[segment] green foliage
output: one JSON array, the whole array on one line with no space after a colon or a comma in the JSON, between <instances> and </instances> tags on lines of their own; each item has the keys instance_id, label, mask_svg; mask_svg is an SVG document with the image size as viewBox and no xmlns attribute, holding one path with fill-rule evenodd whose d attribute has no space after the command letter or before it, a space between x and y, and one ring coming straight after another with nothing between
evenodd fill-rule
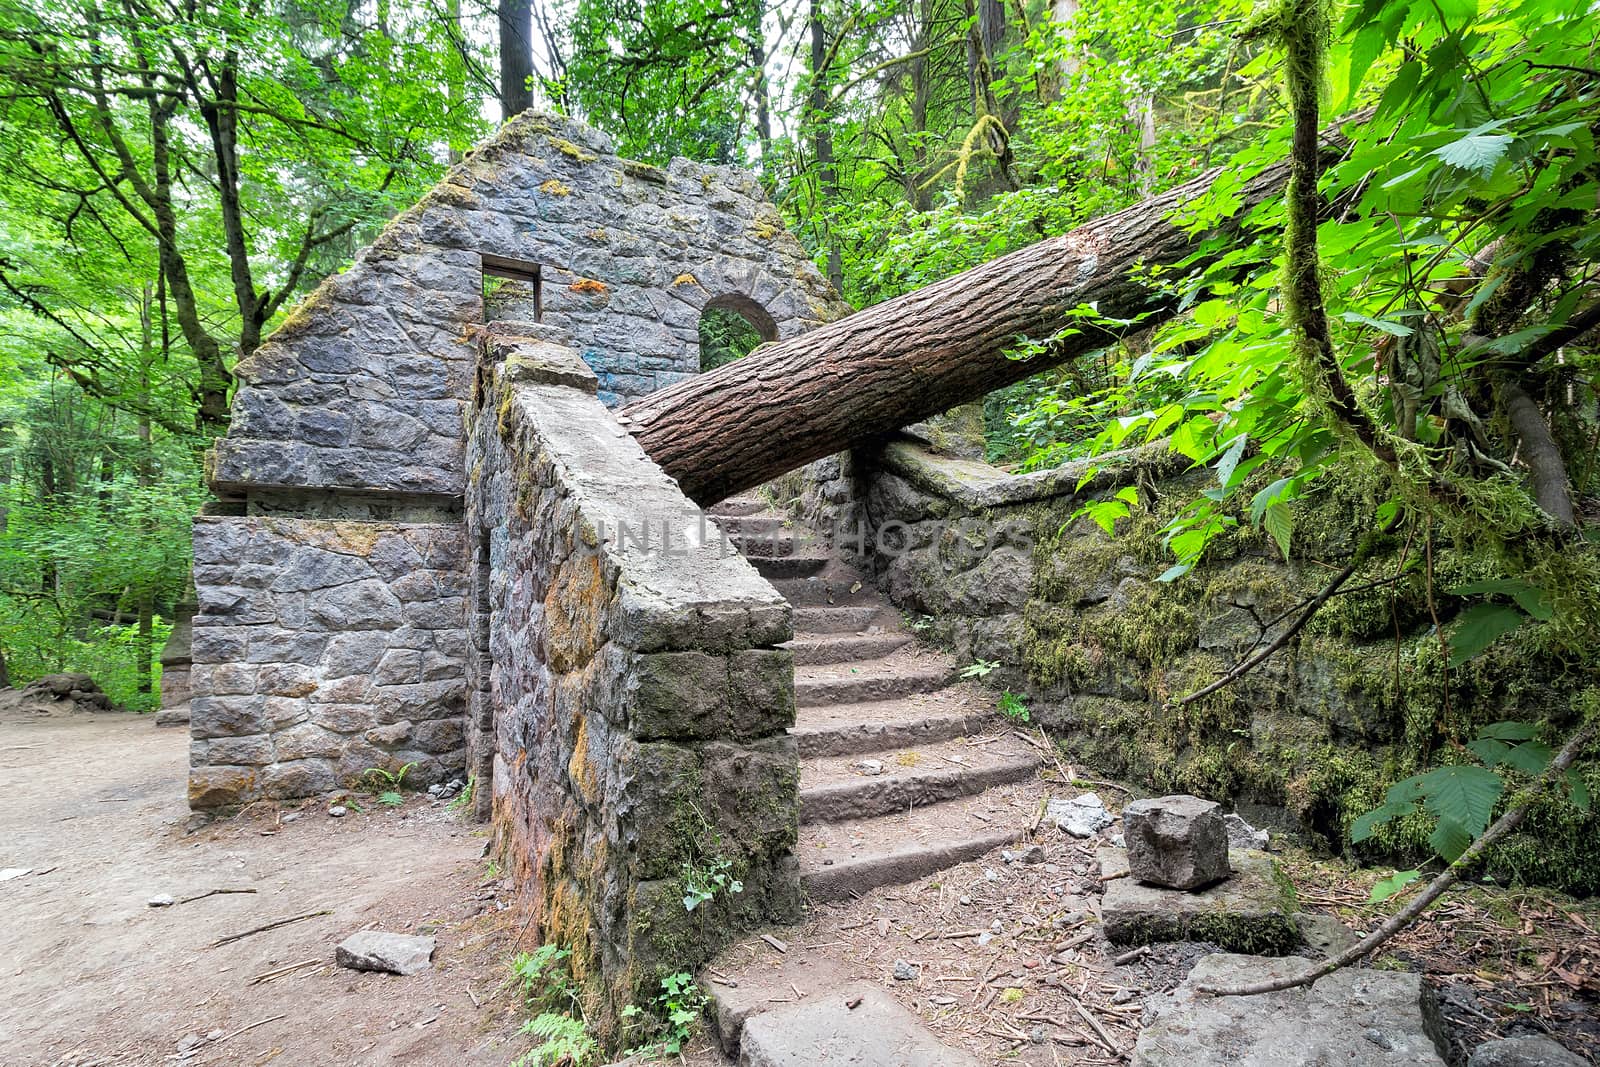
<instances>
[{"instance_id":1,"label":"green foliage","mask_svg":"<svg viewBox=\"0 0 1600 1067\"><path fill-rule=\"evenodd\" d=\"M533 1017L524 1023L520 1032L541 1040L539 1044L513 1061L512 1067L583 1067L598 1061L600 1046L589 1034L583 1021L569 1015L546 1012Z\"/></svg>"},{"instance_id":2,"label":"green foliage","mask_svg":"<svg viewBox=\"0 0 1600 1067\"><path fill-rule=\"evenodd\" d=\"M960 677L964 679L982 679L1001 667L999 662L978 658L974 662L963 668L958 672Z\"/></svg>"},{"instance_id":3,"label":"green foliage","mask_svg":"<svg viewBox=\"0 0 1600 1067\"><path fill-rule=\"evenodd\" d=\"M683 907L690 913L703 904L709 903L721 892L737 894L743 891L743 882L732 875L732 862L725 858L715 857L708 861L700 862L685 861L681 866L680 877L683 889Z\"/></svg>"},{"instance_id":4,"label":"green foliage","mask_svg":"<svg viewBox=\"0 0 1600 1067\"><path fill-rule=\"evenodd\" d=\"M1022 698L1006 689L999 698L998 709L1003 716L1012 722L1025 725L1031 722L1031 712Z\"/></svg>"},{"instance_id":5,"label":"green foliage","mask_svg":"<svg viewBox=\"0 0 1600 1067\"><path fill-rule=\"evenodd\" d=\"M645 1017L651 1021L648 1040L628 1051L629 1056L643 1054L662 1057L679 1055L687 1042L695 1035L708 1005L707 996L692 975L686 972L679 972L662 977L660 990L647 1011L631 1004L622 1012L627 1019L636 1020Z\"/></svg>"},{"instance_id":6,"label":"green foliage","mask_svg":"<svg viewBox=\"0 0 1600 1067\"><path fill-rule=\"evenodd\" d=\"M446 806L446 810L452 814L470 817L475 810L476 775L469 775L465 786Z\"/></svg>"},{"instance_id":7,"label":"green foliage","mask_svg":"<svg viewBox=\"0 0 1600 1067\"><path fill-rule=\"evenodd\" d=\"M1452 863L1486 830L1505 789L1499 768L1513 768L1527 774L1541 774L1552 756L1548 747L1533 739L1538 728L1530 724L1503 722L1486 727L1467 747L1484 765L1450 764L1400 780L1388 790L1383 805L1357 819L1351 827L1351 841L1359 843L1372 837L1377 828L1393 820L1423 811L1434 819L1434 829L1428 840L1437 855Z\"/></svg>"},{"instance_id":8,"label":"green foliage","mask_svg":"<svg viewBox=\"0 0 1600 1067\"><path fill-rule=\"evenodd\" d=\"M546 943L531 953L519 953L511 963L512 979L520 988L524 1003L534 1012L520 1032L539 1039L540 1043L514 1061L512 1067L583 1067L598 1061L600 1047L590 1034L582 1014L578 988L570 970L571 950Z\"/></svg>"}]
</instances>

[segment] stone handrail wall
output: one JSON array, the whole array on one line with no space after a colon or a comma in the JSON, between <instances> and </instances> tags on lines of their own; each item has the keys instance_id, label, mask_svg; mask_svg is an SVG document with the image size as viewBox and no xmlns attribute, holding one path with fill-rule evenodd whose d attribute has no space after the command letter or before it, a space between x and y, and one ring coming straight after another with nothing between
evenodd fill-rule
<instances>
[{"instance_id":1,"label":"stone handrail wall","mask_svg":"<svg viewBox=\"0 0 1600 1067\"><path fill-rule=\"evenodd\" d=\"M475 654L469 672L472 762L479 796L488 799L502 860L527 890L537 939L571 947L591 1020L614 1028L621 1007L656 994L661 976L699 965L741 928L796 916L800 900L794 848L798 822L797 753L786 731L794 719L792 656L776 647L791 636L790 607L707 523L703 515L622 430L595 396L596 378L574 350L551 342L548 330L497 323L484 340L478 392L469 421L467 529L482 532L473 548ZM695 886L716 890L711 900L690 909L683 898Z\"/></svg>"}]
</instances>

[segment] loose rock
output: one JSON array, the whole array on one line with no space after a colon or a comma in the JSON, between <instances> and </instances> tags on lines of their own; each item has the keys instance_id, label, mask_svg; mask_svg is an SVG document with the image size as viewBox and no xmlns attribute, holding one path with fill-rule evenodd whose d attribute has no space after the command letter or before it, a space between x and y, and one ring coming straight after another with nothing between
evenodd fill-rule
<instances>
[{"instance_id":1,"label":"loose rock","mask_svg":"<svg viewBox=\"0 0 1600 1067\"><path fill-rule=\"evenodd\" d=\"M1268 831L1256 829L1237 813L1227 813L1223 817L1229 848L1241 850L1267 850L1269 843Z\"/></svg>"},{"instance_id":2,"label":"loose rock","mask_svg":"<svg viewBox=\"0 0 1600 1067\"><path fill-rule=\"evenodd\" d=\"M914 981L920 976L920 968L905 960L901 959L894 962L892 972L893 978L898 981Z\"/></svg>"},{"instance_id":3,"label":"loose rock","mask_svg":"<svg viewBox=\"0 0 1600 1067\"><path fill-rule=\"evenodd\" d=\"M1130 802L1122 812L1130 876L1146 884L1181 890L1200 889L1230 875L1228 833L1218 804L1185 794Z\"/></svg>"},{"instance_id":4,"label":"loose rock","mask_svg":"<svg viewBox=\"0 0 1600 1067\"><path fill-rule=\"evenodd\" d=\"M1086 839L1112 824L1114 820L1097 794L1090 792L1071 799L1051 798L1047 805L1047 818L1056 824L1058 828L1079 839Z\"/></svg>"},{"instance_id":5,"label":"loose rock","mask_svg":"<svg viewBox=\"0 0 1600 1067\"><path fill-rule=\"evenodd\" d=\"M1010 863L1037 864L1043 862L1045 853L1043 847L1037 844L1032 844L1022 849L1014 850L1002 850L1002 857L1005 862Z\"/></svg>"},{"instance_id":6,"label":"loose rock","mask_svg":"<svg viewBox=\"0 0 1600 1067\"><path fill-rule=\"evenodd\" d=\"M333 818L342 818L347 814L348 809L341 805L333 805L328 810L327 814Z\"/></svg>"},{"instance_id":7,"label":"loose rock","mask_svg":"<svg viewBox=\"0 0 1600 1067\"><path fill-rule=\"evenodd\" d=\"M355 970L378 971L403 975L410 975L430 968L435 945L433 937L397 934L380 931L359 931L345 939L336 947L336 961L340 966Z\"/></svg>"},{"instance_id":8,"label":"loose rock","mask_svg":"<svg viewBox=\"0 0 1600 1067\"><path fill-rule=\"evenodd\" d=\"M1486 1042L1474 1051L1468 1062L1468 1067L1585 1067L1585 1061L1552 1039L1535 1034Z\"/></svg>"},{"instance_id":9,"label":"loose rock","mask_svg":"<svg viewBox=\"0 0 1600 1067\"><path fill-rule=\"evenodd\" d=\"M174 897L169 894L158 894L148 899L147 905L152 908L163 908L173 906L176 902Z\"/></svg>"}]
</instances>

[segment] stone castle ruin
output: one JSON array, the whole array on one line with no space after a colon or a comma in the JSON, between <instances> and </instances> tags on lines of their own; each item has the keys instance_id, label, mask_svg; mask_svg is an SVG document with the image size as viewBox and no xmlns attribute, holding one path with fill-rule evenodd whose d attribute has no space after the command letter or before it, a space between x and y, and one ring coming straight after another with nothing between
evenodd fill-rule
<instances>
[{"instance_id":1,"label":"stone castle ruin","mask_svg":"<svg viewBox=\"0 0 1600 1067\"><path fill-rule=\"evenodd\" d=\"M326 792L373 765L413 764L406 781L424 785L466 770L470 595L476 548L464 527L469 481L466 417L475 390L482 326L504 320L537 324L541 336L569 344L592 371L597 398L609 404L652 391L699 371L699 318L708 307L742 312L767 339L785 338L839 313L842 306L748 173L676 160L667 170L616 157L603 133L530 114L517 120L460 164L415 207L394 220L348 271L326 280L238 371L232 427L211 458L209 481L221 502L196 522L191 803L200 808ZM596 404L570 415L582 435L615 432Z\"/></svg>"}]
</instances>

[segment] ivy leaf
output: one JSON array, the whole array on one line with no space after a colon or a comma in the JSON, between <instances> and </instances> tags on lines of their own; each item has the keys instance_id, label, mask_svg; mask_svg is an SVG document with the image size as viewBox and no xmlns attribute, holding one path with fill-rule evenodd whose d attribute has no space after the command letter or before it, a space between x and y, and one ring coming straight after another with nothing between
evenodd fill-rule
<instances>
[{"instance_id":1,"label":"ivy leaf","mask_svg":"<svg viewBox=\"0 0 1600 1067\"><path fill-rule=\"evenodd\" d=\"M1397 871L1388 877L1379 880L1374 886L1369 897L1369 903L1379 903L1393 896L1420 877L1420 870Z\"/></svg>"},{"instance_id":2,"label":"ivy leaf","mask_svg":"<svg viewBox=\"0 0 1600 1067\"><path fill-rule=\"evenodd\" d=\"M1526 616L1509 606L1491 603L1483 603L1474 606L1463 613L1449 639L1450 655L1449 666L1457 667L1476 657L1492 645L1497 639L1521 626Z\"/></svg>"},{"instance_id":3,"label":"ivy leaf","mask_svg":"<svg viewBox=\"0 0 1600 1067\"><path fill-rule=\"evenodd\" d=\"M1512 721L1501 721L1484 726L1478 734L1478 738L1491 738L1504 741L1525 741L1537 738L1538 727L1535 723Z\"/></svg>"},{"instance_id":4,"label":"ivy leaf","mask_svg":"<svg viewBox=\"0 0 1600 1067\"><path fill-rule=\"evenodd\" d=\"M1435 149L1432 154L1448 165L1464 171L1474 172L1483 177L1488 177L1508 151L1514 139L1510 134L1473 133Z\"/></svg>"}]
</instances>

